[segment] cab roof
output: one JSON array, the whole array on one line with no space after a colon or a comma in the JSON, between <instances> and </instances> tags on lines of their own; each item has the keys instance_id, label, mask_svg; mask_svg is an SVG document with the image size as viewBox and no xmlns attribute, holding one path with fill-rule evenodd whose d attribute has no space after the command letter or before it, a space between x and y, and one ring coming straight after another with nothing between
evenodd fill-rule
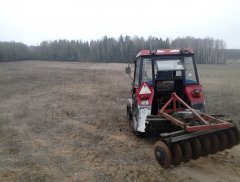
<instances>
[{"instance_id":1,"label":"cab roof","mask_svg":"<svg viewBox=\"0 0 240 182\"><path fill-rule=\"evenodd\" d=\"M189 54L194 54L193 50L190 48L186 49L164 49L148 50L141 50L136 56L136 58L143 56L147 56L160 55L174 55Z\"/></svg>"}]
</instances>

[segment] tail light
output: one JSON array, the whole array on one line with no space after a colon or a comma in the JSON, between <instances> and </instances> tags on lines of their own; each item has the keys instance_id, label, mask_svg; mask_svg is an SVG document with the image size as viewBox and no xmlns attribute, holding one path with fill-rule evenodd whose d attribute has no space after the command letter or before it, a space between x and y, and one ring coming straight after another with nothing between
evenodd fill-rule
<instances>
[{"instance_id":1,"label":"tail light","mask_svg":"<svg viewBox=\"0 0 240 182\"><path fill-rule=\"evenodd\" d=\"M196 98L202 97L201 96L202 94L200 89L194 89L192 92L192 96Z\"/></svg>"}]
</instances>

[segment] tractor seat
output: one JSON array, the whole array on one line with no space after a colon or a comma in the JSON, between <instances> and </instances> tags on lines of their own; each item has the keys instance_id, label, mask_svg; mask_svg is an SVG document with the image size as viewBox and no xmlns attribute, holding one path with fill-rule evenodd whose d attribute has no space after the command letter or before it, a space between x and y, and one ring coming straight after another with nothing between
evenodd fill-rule
<instances>
[{"instance_id":1,"label":"tractor seat","mask_svg":"<svg viewBox=\"0 0 240 182\"><path fill-rule=\"evenodd\" d=\"M166 81L157 81L157 92L174 92L175 90L174 84L175 86L174 80L166 80L168 81L164 80Z\"/></svg>"},{"instance_id":2,"label":"tractor seat","mask_svg":"<svg viewBox=\"0 0 240 182\"><path fill-rule=\"evenodd\" d=\"M177 92L177 94L181 97L183 93L182 94L183 86L183 79L181 75L180 76L176 76L176 71L158 71L156 76L156 80L157 90L159 92Z\"/></svg>"}]
</instances>

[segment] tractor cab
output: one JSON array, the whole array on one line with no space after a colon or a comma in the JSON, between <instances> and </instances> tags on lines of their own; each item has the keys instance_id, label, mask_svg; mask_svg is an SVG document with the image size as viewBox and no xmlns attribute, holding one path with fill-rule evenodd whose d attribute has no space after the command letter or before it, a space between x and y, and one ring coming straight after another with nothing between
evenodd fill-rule
<instances>
[{"instance_id":1,"label":"tractor cab","mask_svg":"<svg viewBox=\"0 0 240 182\"><path fill-rule=\"evenodd\" d=\"M134 62L134 72L132 92L132 100L128 101L131 102L133 107L128 106L129 118L133 118L133 125L132 123L133 130L141 132L145 132L145 119L147 114L156 115L163 106L170 98L172 93L174 92L189 105L193 108L199 110L204 111L204 100L202 88L200 84L193 52L191 49L177 50L179 49L163 49L159 50L152 51L148 50L143 50L138 53ZM126 69L126 73L130 73L130 68L129 65ZM144 113L143 116L139 117L141 113ZM140 122L142 121L144 117L144 121Z\"/></svg>"}]
</instances>

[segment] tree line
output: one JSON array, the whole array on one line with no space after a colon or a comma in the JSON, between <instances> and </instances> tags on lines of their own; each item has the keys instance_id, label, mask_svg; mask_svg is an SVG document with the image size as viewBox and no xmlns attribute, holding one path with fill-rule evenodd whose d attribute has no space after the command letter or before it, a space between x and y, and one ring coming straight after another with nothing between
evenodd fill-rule
<instances>
[{"instance_id":1,"label":"tree line","mask_svg":"<svg viewBox=\"0 0 240 182\"><path fill-rule=\"evenodd\" d=\"M115 38L105 36L101 39L88 41L74 40L64 40L44 41L39 44L41 45L33 46L28 46L22 43L12 42L0 42L0 61L30 60L50 60L64 61L99 62L129 62L134 60L137 53L143 49L152 49L150 50L168 48L193 48L196 54L196 61L199 63L203 63L218 64L225 63L226 59L226 54L225 50L226 46L225 42L221 40L209 38L199 39L201 38L188 37L178 38L171 40L168 38L159 38L150 36L146 39L142 37L135 36L133 37L120 35L122 36Z\"/></svg>"},{"instance_id":2,"label":"tree line","mask_svg":"<svg viewBox=\"0 0 240 182\"><path fill-rule=\"evenodd\" d=\"M227 49L226 51L225 49L225 54L228 59L236 60L240 60L240 49Z\"/></svg>"}]
</instances>

